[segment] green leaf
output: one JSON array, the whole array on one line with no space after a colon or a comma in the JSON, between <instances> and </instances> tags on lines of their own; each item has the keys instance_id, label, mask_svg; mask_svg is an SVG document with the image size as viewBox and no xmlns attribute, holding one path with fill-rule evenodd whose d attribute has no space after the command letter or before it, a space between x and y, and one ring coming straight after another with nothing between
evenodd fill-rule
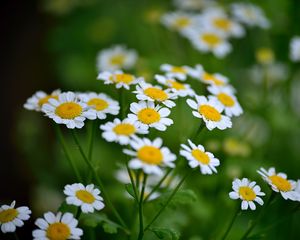
<instances>
[{"instance_id":1,"label":"green leaf","mask_svg":"<svg viewBox=\"0 0 300 240\"><path fill-rule=\"evenodd\" d=\"M165 228L160 228L152 227L154 228L150 228L150 232L151 230L159 239L170 240L178 240L180 236L179 236L178 232L174 231L176 230Z\"/></svg>"},{"instance_id":2,"label":"green leaf","mask_svg":"<svg viewBox=\"0 0 300 240\"><path fill-rule=\"evenodd\" d=\"M67 212L71 213L75 216L78 210L78 207L73 205L69 205L64 201L60 206L58 209L58 211L63 212L61 213L65 213Z\"/></svg>"},{"instance_id":3,"label":"green leaf","mask_svg":"<svg viewBox=\"0 0 300 240\"><path fill-rule=\"evenodd\" d=\"M106 233L113 234L117 233L117 226L115 224L111 224L106 222L105 224L104 222L102 226L103 228Z\"/></svg>"},{"instance_id":4,"label":"green leaf","mask_svg":"<svg viewBox=\"0 0 300 240\"><path fill-rule=\"evenodd\" d=\"M125 184L125 188L128 193L135 199L135 195L132 184L130 182L129 184Z\"/></svg>"}]
</instances>

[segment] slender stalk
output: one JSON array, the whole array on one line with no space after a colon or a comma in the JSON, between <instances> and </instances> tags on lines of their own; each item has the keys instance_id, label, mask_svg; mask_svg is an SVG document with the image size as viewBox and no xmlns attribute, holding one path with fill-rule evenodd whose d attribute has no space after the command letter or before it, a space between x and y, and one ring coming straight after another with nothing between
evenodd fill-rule
<instances>
[{"instance_id":1,"label":"slender stalk","mask_svg":"<svg viewBox=\"0 0 300 240\"><path fill-rule=\"evenodd\" d=\"M145 188L147 179L147 175L145 174L144 174L142 186L142 188L139 200L139 228L140 226L139 231L138 240L142 240L144 235L144 230L143 213L143 204Z\"/></svg>"},{"instance_id":2,"label":"slender stalk","mask_svg":"<svg viewBox=\"0 0 300 240\"><path fill-rule=\"evenodd\" d=\"M231 229L237 217L240 212L240 207L238 204L238 206L230 222L230 223L227 228L224 234L221 239L224 240L225 240Z\"/></svg>"},{"instance_id":3,"label":"slender stalk","mask_svg":"<svg viewBox=\"0 0 300 240\"><path fill-rule=\"evenodd\" d=\"M77 146L85 162L88 166L92 172L97 183L100 187L105 199L109 206L112 210L114 214L122 226L123 226L126 233L129 234L128 228L124 221L119 214L113 205L105 189L103 184L96 171L89 160L88 159L81 146L75 131L74 129L72 132L72 135Z\"/></svg>"},{"instance_id":4,"label":"slender stalk","mask_svg":"<svg viewBox=\"0 0 300 240\"><path fill-rule=\"evenodd\" d=\"M119 96L120 112L120 118L123 119L124 117L124 100L123 102L124 94L124 90L122 86L119 90Z\"/></svg>"},{"instance_id":5,"label":"slender stalk","mask_svg":"<svg viewBox=\"0 0 300 240\"><path fill-rule=\"evenodd\" d=\"M200 123L199 127L195 134L191 139L193 141L195 141L202 130L205 128L206 124L203 122L201 123Z\"/></svg>"},{"instance_id":6,"label":"slender stalk","mask_svg":"<svg viewBox=\"0 0 300 240\"><path fill-rule=\"evenodd\" d=\"M55 130L65 155L71 167L72 168L77 180L80 182L82 182L82 179L78 170L69 151L66 143L60 128L58 125L55 125Z\"/></svg>"},{"instance_id":7,"label":"slender stalk","mask_svg":"<svg viewBox=\"0 0 300 240\"><path fill-rule=\"evenodd\" d=\"M81 209L81 207L78 207L77 210L76 215L76 219L80 219L79 218L82 212Z\"/></svg>"},{"instance_id":8,"label":"slender stalk","mask_svg":"<svg viewBox=\"0 0 300 240\"><path fill-rule=\"evenodd\" d=\"M186 174L177 185L169 197L166 202L158 212L149 223L146 227L145 226L144 232L148 230L151 226L162 213L170 202L177 192L183 183L189 175L190 175L191 171L187 172Z\"/></svg>"},{"instance_id":9,"label":"slender stalk","mask_svg":"<svg viewBox=\"0 0 300 240\"><path fill-rule=\"evenodd\" d=\"M93 159L92 156L93 158L93 153L94 139L96 123L96 121L92 121L91 125L89 129L89 133L88 146L88 158L91 163L92 163ZM92 177L92 172L90 171L89 170L88 175L87 179L89 183L90 182Z\"/></svg>"},{"instance_id":10,"label":"slender stalk","mask_svg":"<svg viewBox=\"0 0 300 240\"><path fill-rule=\"evenodd\" d=\"M135 197L135 200L138 204L139 199L138 198L138 192L135 184L134 179L132 175L132 173L129 168L128 164L127 162L126 166L128 174L130 178L131 184L132 185Z\"/></svg>"}]
</instances>

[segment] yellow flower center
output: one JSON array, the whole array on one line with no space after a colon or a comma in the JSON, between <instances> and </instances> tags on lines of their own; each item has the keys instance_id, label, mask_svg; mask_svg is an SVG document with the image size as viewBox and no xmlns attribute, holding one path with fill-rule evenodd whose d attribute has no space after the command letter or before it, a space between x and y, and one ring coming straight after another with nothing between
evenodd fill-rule
<instances>
[{"instance_id":1,"label":"yellow flower center","mask_svg":"<svg viewBox=\"0 0 300 240\"><path fill-rule=\"evenodd\" d=\"M11 221L15 219L18 215L18 211L15 209L7 209L0 212L0 223L6 223Z\"/></svg>"},{"instance_id":2,"label":"yellow flower center","mask_svg":"<svg viewBox=\"0 0 300 240\"><path fill-rule=\"evenodd\" d=\"M113 80L118 83L121 83L130 84L134 79L133 75L124 73L119 73L121 74L115 74Z\"/></svg>"},{"instance_id":3,"label":"yellow flower center","mask_svg":"<svg viewBox=\"0 0 300 240\"><path fill-rule=\"evenodd\" d=\"M176 29L181 29L186 27L190 25L191 24L191 20L189 18L185 17L181 17L177 19L176 19L173 25Z\"/></svg>"},{"instance_id":4,"label":"yellow flower center","mask_svg":"<svg viewBox=\"0 0 300 240\"><path fill-rule=\"evenodd\" d=\"M168 82L171 86L173 88L177 90L182 90L186 89L184 85L176 81L172 80L168 80Z\"/></svg>"},{"instance_id":5,"label":"yellow flower center","mask_svg":"<svg viewBox=\"0 0 300 240\"><path fill-rule=\"evenodd\" d=\"M274 54L272 50L268 48L260 48L262 49L257 50L256 54L256 58L259 63L266 64L272 63L274 60Z\"/></svg>"},{"instance_id":6,"label":"yellow flower center","mask_svg":"<svg viewBox=\"0 0 300 240\"><path fill-rule=\"evenodd\" d=\"M188 71L186 69L182 67L174 66L173 68L172 66L171 72L176 73L185 73Z\"/></svg>"},{"instance_id":7,"label":"yellow flower center","mask_svg":"<svg viewBox=\"0 0 300 240\"><path fill-rule=\"evenodd\" d=\"M125 56L121 54L117 54L117 55L112 56L110 60L111 64L114 65L123 65L125 60Z\"/></svg>"},{"instance_id":8,"label":"yellow flower center","mask_svg":"<svg viewBox=\"0 0 300 240\"><path fill-rule=\"evenodd\" d=\"M210 159L206 153L198 149L193 149L191 152L192 156L198 161L203 164L206 165L210 163Z\"/></svg>"},{"instance_id":9,"label":"yellow flower center","mask_svg":"<svg viewBox=\"0 0 300 240\"><path fill-rule=\"evenodd\" d=\"M207 34L204 34L201 36L202 40L208 44L209 45L213 47L214 47L219 44L220 44L221 40L221 38L215 34L209 33L205 33Z\"/></svg>"},{"instance_id":10,"label":"yellow flower center","mask_svg":"<svg viewBox=\"0 0 300 240\"><path fill-rule=\"evenodd\" d=\"M89 192L85 190L79 190L77 191L76 192L76 197L82 201L82 202L90 204L94 202L95 201L95 197Z\"/></svg>"},{"instance_id":11,"label":"yellow flower center","mask_svg":"<svg viewBox=\"0 0 300 240\"><path fill-rule=\"evenodd\" d=\"M63 103L58 106L55 111L56 114L60 117L64 119L73 119L81 115L83 109L78 103L70 102L66 102L68 103Z\"/></svg>"},{"instance_id":12,"label":"yellow flower center","mask_svg":"<svg viewBox=\"0 0 300 240\"><path fill-rule=\"evenodd\" d=\"M199 108L199 113L205 117L207 119L213 121L220 121L221 119L221 114L213 107L209 105L201 105Z\"/></svg>"},{"instance_id":13,"label":"yellow flower center","mask_svg":"<svg viewBox=\"0 0 300 240\"><path fill-rule=\"evenodd\" d=\"M100 111L104 110L105 109L109 106L108 102L102 99L98 98L94 98L90 99L87 103L87 105L88 105L94 108L95 110Z\"/></svg>"},{"instance_id":14,"label":"yellow flower center","mask_svg":"<svg viewBox=\"0 0 300 240\"><path fill-rule=\"evenodd\" d=\"M214 84L219 86L220 85L224 85L224 82L220 80L213 75L208 73L204 73L202 76L203 80L209 82L213 82Z\"/></svg>"},{"instance_id":15,"label":"yellow flower center","mask_svg":"<svg viewBox=\"0 0 300 240\"><path fill-rule=\"evenodd\" d=\"M230 107L234 106L235 102L233 98L227 94L223 93L221 93L217 95L218 100L224 105L228 107Z\"/></svg>"},{"instance_id":16,"label":"yellow flower center","mask_svg":"<svg viewBox=\"0 0 300 240\"><path fill-rule=\"evenodd\" d=\"M55 222L57 223L50 224L48 228L47 229L46 233L46 237L50 239L51 240L66 240L70 238L71 232L69 226L65 224L60 222Z\"/></svg>"},{"instance_id":17,"label":"yellow flower center","mask_svg":"<svg viewBox=\"0 0 300 240\"><path fill-rule=\"evenodd\" d=\"M270 176L269 179L271 180L272 184L276 186L280 191L282 191L286 192L291 190L292 189L292 185L291 184L288 180L283 178L283 177L276 175L272 175L274 176Z\"/></svg>"},{"instance_id":18,"label":"yellow flower center","mask_svg":"<svg viewBox=\"0 0 300 240\"><path fill-rule=\"evenodd\" d=\"M224 30L227 31L230 29L231 25L231 21L225 18L218 18L214 19L213 23L216 27Z\"/></svg>"},{"instance_id":19,"label":"yellow flower center","mask_svg":"<svg viewBox=\"0 0 300 240\"><path fill-rule=\"evenodd\" d=\"M139 120L143 123L146 124L151 124L159 121L160 119L160 114L155 110L151 108L147 108L140 110L137 115Z\"/></svg>"},{"instance_id":20,"label":"yellow flower center","mask_svg":"<svg viewBox=\"0 0 300 240\"><path fill-rule=\"evenodd\" d=\"M153 99L157 101L166 101L164 100L168 99L168 95L162 90L158 88L152 87L148 87L150 88L145 89L144 92L146 95Z\"/></svg>"},{"instance_id":21,"label":"yellow flower center","mask_svg":"<svg viewBox=\"0 0 300 240\"><path fill-rule=\"evenodd\" d=\"M161 163L163 159L163 156L159 148L158 148L151 146L143 146L138 150L137 155L140 160L148 164L157 165Z\"/></svg>"},{"instance_id":22,"label":"yellow flower center","mask_svg":"<svg viewBox=\"0 0 300 240\"><path fill-rule=\"evenodd\" d=\"M56 95L48 95L44 97L40 99L39 98L38 104L40 108L41 106L42 108L43 104L48 103L48 100L52 98L56 99L57 100L58 100L58 96Z\"/></svg>"},{"instance_id":23,"label":"yellow flower center","mask_svg":"<svg viewBox=\"0 0 300 240\"><path fill-rule=\"evenodd\" d=\"M243 186L239 188L239 194L242 198L244 200L249 201L253 201L256 197L256 195L253 189L247 186Z\"/></svg>"},{"instance_id":24,"label":"yellow flower center","mask_svg":"<svg viewBox=\"0 0 300 240\"><path fill-rule=\"evenodd\" d=\"M126 123L121 123L117 125L113 128L113 130L114 132L119 135L124 135L128 136L134 134L136 130L134 125Z\"/></svg>"}]
</instances>

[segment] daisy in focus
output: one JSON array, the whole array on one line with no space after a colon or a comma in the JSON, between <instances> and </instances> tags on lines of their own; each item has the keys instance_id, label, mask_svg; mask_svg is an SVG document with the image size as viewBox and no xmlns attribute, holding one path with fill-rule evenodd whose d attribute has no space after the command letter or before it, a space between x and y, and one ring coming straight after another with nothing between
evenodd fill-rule
<instances>
[{"instance_id":1,"label":"daisy in focus","mask_svg":"<svg viewBox=\"0 0 300 240\"><path fill-rule=\"evenodd\" d=\"M217 173L216 167L220 165L220 161L216 158L215 158L213 154L209 152L206 152L203 146L199 144L199 145L196 146L192 141L188 139L188 142L189 146L184 144L181 144L181 146L180 155L184 156L189 162L189 166L192 168L198 167L199 166L202 174L210 174Z\"/></svg>"},{"instance_id":2,"label":"daisy in focus","mask_svg":"<svg viewBox=\"0 0 300 240\"><path fill-rule=\"evenodd\" d=\"M64 213L58 212L56 215L51 212L44 213L44 218L39 218L35 221L35 225L40 227L32 232L33 240L59 240L76 239L80 239L83 234L83 229L77 228L78 220L74 218L73 214L69 213Z\"/></svg>"},{"instance_id":3,"label":"daisy in focus","mask_svg":"<svg viewBox=\"0 0 300 240\"><path fill-rule=\"evenodd\" d=\"M300 61L300 37L298 36L296 36L292 38L290 44L290 58L293 62L297 62Z\"/></svg>"},{"instance_id":4,"label":"daisy in focus","mask_svg":"<svg viewBox=\"0 0 300 240\"><path fill-rule=\"evenodd\" d=\"M57 100L60 93L60 90L56 90L49 94L48 94L42 91L37 91L33 96L28 99L24 105L24 108L28 110L34 110L40 112L42 108L42 106L46 103L48 103L48 100L52 98Z\"/></svg>"},{"instance_id":5,"label":"daisy in focus","mask_svg":"<svg viewBox=\"0 0 300 240\"><path fill-rule=\"evenodd\" d=\"M149 127L152 127L160 131L165 131L167 127L173 124L173 120L169 118L166 117L170 115L170 110L167 108L162 107L159 105L155 105L155 103L150 101L146 102L145 101L141 101L137 103L134 103L136 102L130 104L130 111L134 114L128 114L128 117L131 121L136 122L138 127L147 131Z\"/></svg>"},{"instance_id":6,"label":"daisy in focus","mask_svg":"<svg viewBox=\"0 0 300 240\"><path fill-rule=\"evenodd\" d=\"M16 208L15 207L15 201L14 201L9 205L1 205L0 210L0 219L1 231L4 233L10 232L14 232L16 231L16 227L21 227L24 225L24 221L28 220L30 217L31 211L28 207L24 206Z\"/></svg>"},{"instance_id":7,"label":"daisy in focus","mask_svg":"<svg viewBox=\"0 0 300 240\"><path fill-rule=\"evenodd\" d=\"M113 122L108 122L100 126L100 129L103 130L102 136L106 141L111 142L117 142L121 144L122 145L127 145L132 137L136 136L136 134L147 134L148 130L143 129L139 128L138 123L131 119L126 118L122 121L119 119L114 119Z\"/></svg>"},{"instance_id":8,"label":"daisy in focus","mask_svg":"<svg viewBox=\"0 0 300 240\"><path fill-rule=\"evenodd\" d=\"M245 178L244 177L241 181L240 179L235 179L232 183L232 189L235 191L230 192L229 195L230 198L236 200L236 199L240 199L242 200L241 207L242 210L247 210L249 206L251 210L255 210L256 206L254 202L256 202L261 205L264 203L261 197L261 196L265 196L265 193L261 192L261 188L257 185L255 181L252 181L252 183L249 179Z\"/></svg>"},{"instance_id":9,"label":"daisy in focus","mask_svg":"<svg viewBox=\"0 0 300 240\"><path fill-rule=\"evenodd\" d=\"M128 155L133 157L129 162L129 167L132 169L142 169L144 173L149 174L162 175L163 171L160 167L169 167L174 168L175 166L174 162L176 159L176 155L170 152L170 150L166 147L162 146L162 138L157 138L152 141L146 138L141 139L139 138L134 138L130 143L132 150L128 149L124 149L123 152Z\"/></svg>"},{"instance_id":10,"label":"daisy in focus","mask_svg":"<svg viewBox=\"0 0 300 240\"><path fill-rule=\"evenodd\" d=\"M108 49L105 49L99 52L97 56L97 67L98 71L114 71L120 69L131 69L136 63L138 56L135 50L130 49L126 49L126 47L121 45L116 45Z\"/></svg>"},{"instance_id":11,"label":"daisy in focus","mask_svg":"<svg viewBox=\"0 0 300 240\"><path fill-rule=\"evenodd\" d=\"M183 81L185 81L187 77L190 73L192 70L192 68L188 66L175 66L168 64L163 64L160 66L160 70L166 73L164 74L169 78L174 78Z\"/></svg>"},{"instance_id":12,"label":"daisy in focus","mask_svg":"<svg viewBox=\"0 0 300 240\"><path fill-rule=\"evenodd\" d=\"M218 87L213 85L208 87L208 91L216 97L217 99L224 107L225 114L230 117L234 116L238 116L242 114L244 112L243 111L239 103L233 93L231 88L229 87Z\"/></svg>"},{"instance_id":13,"label":"daisy in focus","mask_svg":"<svg viewBox=\"0 0 300 240\"><path fill-rule=\"evenodd\" d=\"M297 185L295 181L287 179L287 175L284 173L276 173L276 171L274 167L272 167L267 170L263 168L260 168L257 172L262 176L263 180L267 182L271 187L273 191L278 192L280 193L282 197L286 200L289 199L295 201L300 197L299 193L297 193L296 188Z\"/></svg>"},{"instance_id":14,"label":"daisy in focus","mask_svg":"<svg viewBox=\"0 0 300 240\"><path fill-rule=\"evenodd\" d=\"M171 100L173 100L177 98L176 94L171 92L171 89L168 89L164 90L159 86L154 86L145 82L140 82L136 87L136 91L132 92L135 93L138 100L147 101L151 101L159 103L161 103L167 107L171 108L177 105Z\"/></svg>"},{"instance_id":15,"label":"daisy in focus","mask_svg":"<svg viewBox=\"0 0 300 240\"><path fill-rule=\"evenodd\" d=\"M86 213L93 212L94 212L94 209L99 210L103 209L104 207L103 199L100 195L100 190L96 188L95 188L93 184L90 184L86 186L80 183L75 183L71 185L66 185L64 189L64 194L68 196L67 197L66 200L67 204L74 205L80 207L81 207L82 212Z\"/></svg>"},{"instance_id":16,"label":"daisy in focus","mask_svg":"<svg viewBox=\"0 0 300 240\"><path fill-rule=\"evenodd\" d=\"M99 80L103 80L104 82L104 84L115 84L116 86L116 88L122 88L122 87L128 90L130 89L130 85L134 85L143 80L143 78L137 78L133 75L131 74L125 73L122 71L118 70L114 72L103 71L105 72L100 72L97 78Z\"/></svg>"},{"instance_id":17,"label":"daisy in focus","mask_svg":"<svg viewBox=\"0 0 300 240\"><path fill-rule=\"evenodd\" d=\"M212 98L208 99L204 96L196 96L196 101L191 99L187 99L187 103L194 111L192 112L195 117L203 119L205 123L207 128L210 130L217 128L221 130L232 127L232 123L230 118L227 116L221 114L224 109L223 105L217 100Z\"/></svg>"},{"instance_id":18,"label":"daisy in focus","mask_svg":"<svg viewBox=\"0 0 300 240\"><path fill-rule=\"evenodd\" d=\"M175 93L178 96L183 97L190 96L194 96L194 91L189 84L184 84L179 82L174 79L161 75L155 75L155 79L161 84L170 88L174 94Z\"/></svg>"},{"instance_id":19,"label":"daisy in focus","mask_svg":"<svg viewBox=\"0 0 300 240\"><path fill-rule=\"evenodd\" d=\"M72 129L77 128L82 128L84 125L85 118L93 120L96 119L96 111L88 107L88 105L84 103L79 99L75 93L71 92L60 93L57 100L52 98L48 100L50 102L43 105L42 110L48 117L52 119L58 124L65 124L68 128Z\"/></svg>"},{"instance_id":20,"label":"daisy in focus","mask_svg":"<svg viewBox=\"0 0 300 240\"><path fill-rule=\"evenodd\" d=\"M105 119L107 116L107 114L117 115L119 113L120 107L118 102L112 99L107 95L103 93L99 93L99 94L92 92L90 93L86 93L80 94L78 95L80 99L92 109L96 111L97 118L100 119Z\"/></svg>"}]
</instances>

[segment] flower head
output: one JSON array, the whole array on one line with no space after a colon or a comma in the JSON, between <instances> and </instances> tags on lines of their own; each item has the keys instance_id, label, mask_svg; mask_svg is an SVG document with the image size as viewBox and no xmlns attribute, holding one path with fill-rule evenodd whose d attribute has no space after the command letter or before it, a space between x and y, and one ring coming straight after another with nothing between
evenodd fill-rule
<instances>
[{"instance_id":1,"label":"flower head","mask_svg":"<svg viewBox=\"0 0 300 240\"><path fill-rule=\"evenodd\" d=\"M290 59L295 62L296 62L300 61L300 36L296 36L292 38L290 44Z\"/></svg>"},{"instance_id":2,"label":"flower head","mask_svg":"<svg viewBox=\"0 0 300 240\"><path fill-rule=\"evenodd\" d=\"M232 183L232 189L235 191L230 192L229 195L230 198L236 200L236 199L240 199L242 200L241 207L242 210L247 210L249 206L251 210L255 210L256 208L254 202L256 202L261 205L263 205L263 201L260 196L264 196L266 194L262 192L261 193L261 188L253 180L252 182L248 179L246 178L242 178L244 179L235 179Z\"/></svg>"},{"instance_id":3,"label":"flower head","mask_svg":"<svg viewBox=\"0 0 300 240\"><path fill-rule=\"evenodd\" d=\"M24 206L16 208L15 207L15 201L14 201L9 205L1 205L0 210L0 219L1 231L4 233L10 232L14 232L16 231L16 227L20 227L24 225L24 221L28 220L30 217L31 211L28 207Z\"/></svg>"},{"instance_id":4,"label":"flower head","mask_svg":"<svg viewBox=\"0 0 300 240\"><path fill-rule=\"evenodd\" d=\"M164 74L169 78L174 78L183 81L185 81L187 77L191 72L193 70L191 67L187 66L175 66L168 64L163 64L160 66L160 70L166 73Z\"/></svg>"},{"instance_id":5,"label":"flower head","mask_svg":"<svg viewBox=\"0 0 300 240\"><path fill-rule=\"evenodd\" d=\"M48 100L52 98L54 99L58 99L58 95L60 94L60 90L56 90L49 94L48 94L42 91L38 91L32 96L28 99L24 105L24 108L28 110L30 110L41 111L42 107L45 103L48 103Z\"/></svg>"}]
</instances>

